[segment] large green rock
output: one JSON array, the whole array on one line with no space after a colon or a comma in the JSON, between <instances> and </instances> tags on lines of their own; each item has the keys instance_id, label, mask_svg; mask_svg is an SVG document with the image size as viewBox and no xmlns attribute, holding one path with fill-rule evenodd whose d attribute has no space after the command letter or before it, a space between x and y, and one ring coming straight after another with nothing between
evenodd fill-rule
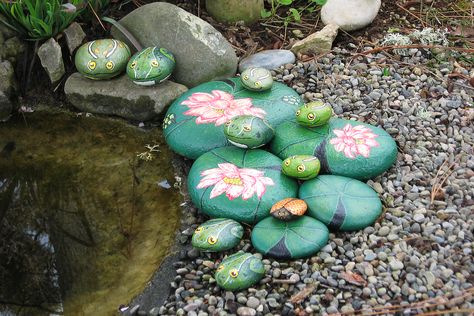
<instances>
[{"instance_id":1,"label":"large green rock","mask_svg":"<svg viewBox=\"0 0 474 316\"><path fill-rule=\"evenodd\" d=\"M189 90L174 101L168 110L163 126L165 138L169 146L177 153L191 159L196 159L201 155L215 148L222 147L230 144L224 134L224 124L233 117L241 115L251 115L266 119L270 125L274 128L286 120L293 118L297 108L304 103L296 92L282 83L274 83L270 90L258 92L250 91L244 88L238 78L233 78L225 80L209 82Z\"/></svg>"},{"instance_id":2,"label":"large green rock","mask_svg":"<svg viewBox=\"0 0 474 316\"><path fill-rule=\"evenodd\" d=\"M223 289L231 291L243 290L257 283L262 278L265 273L265 269L261 259L249 253L245 253L240 251L224 259L217 268L215 275L216 283Z\"/></svg>"},{"instance_id":3,"label":"large green rock","mask_svg":"<svg viewBox=\"0 0 474 316\"><path fill-rule=\"evenodd\" d=\"M215 149L199 157L194 163L188 175L188 190L194 204L204 213L215 218L230 218L242 222L255 223L268 216L272 205L281 200L288 197L296 197L298 189L296 181L281 174L281 159L268 152L256 149L246 150L231 146Z\"/></svg>"},{"instance_id":4,"label":"large green rock","mask_svg":"<svg viewBox=\"0 0 474 316\"><path fill-rule=\"evenodd\" d=\"M268 217L259 222L254 228L252 232L251 238L253 246L260 252L266 255L282 259L304 258L310 256L318 251L327 244L329 236L329 232L327 227L319 221L313 218L306 216L303 216L288 222L277 219L273 217Z\"/></svg>"},{"instance_id":5,"label":"large green rock","mask_svg":"<svg viewBox=\"0 0 474 316\"><path fill-rule=\"evenodd\" d=\"M303 183L300 188L299 193L299 197L307 203L308 207L307 214L323 222L330 228L334 230L350 231L362 229L374 223L382 212L382 204L376 192L366 184L360 181L346 177L330 175L321 175L314 179Z\"/></svg>"},{"instance_id":6,"label":"large green rock","mask_svg":"<svg viewBox=\"0 0 474 316\"><path fill-rule=\"evenodd\" d=\"M328 173L345 176L362 180L372 178L384 172L395 162L397 155L397 145L390 135L380 128L355 121L333 118L325 125L318 127L310 128L301 126L294 121L288 121L278 126L271 144L271 151L282 159L295 155L313 155L320 159L322 173Z\"/></svg>"}]
</instances>

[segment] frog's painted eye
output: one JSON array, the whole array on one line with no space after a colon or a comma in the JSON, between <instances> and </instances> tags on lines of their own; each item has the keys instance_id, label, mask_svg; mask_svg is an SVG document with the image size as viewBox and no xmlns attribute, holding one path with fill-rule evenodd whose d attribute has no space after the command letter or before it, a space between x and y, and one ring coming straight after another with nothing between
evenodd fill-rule
<instances>
[{"instance_id":1,"label":"frog's painted eye","mask_svg":"<svg viewBox=\"0 0 474 316\"><path fill-rule=\"evenodd\" d=\"M305 166L303 165L298 165L297 169L298 173L299 171L300 173L305 171Z\"/></svg>"},{"instance_id":2,"label":"frog's painted eye","mask_svg":"<svg viewBox=\"0 0 474 316\"><path fill-rule=\"evenodd\" d=\"M151 62L151 66L156 68L157 66L158 68L159 64L157 60L152 60Z\"/></svg>"},{"instance_id":3,"label":"frog's painted eye","mask_svg":"<svg viewBox=\"0 0 474 316\"><path fill-rule=\"evenodd\" d=\"M232 269L229 273L232 278L236 278L239 274L239 271L236 269Z\"/></svg>"},{"instance_id":4,"label":"frog's painted eye","mask_svg":"<svg viewBox=\"0 0 474 316\"><path fill-rule=\"evenodd\" d=\"M97 64L96 63L95 61L89 61L88 63L88 67L90 70L94 70L95 69Z\"/></svg>"},{"instance_id":5,"label":"frog's painted eye","mask_svg":"<svg viewBox=\"0 0 474 316\"><path fill-rule=\"evenodd\" d=\"M224 269L224 265L222 265L218 266L219 267L215 270L218 272L223 270Z\"/></svg>"},{"instance_id":6,"label":"frog's painted eye","mask_svg":"<svg viewBox=\"0 0 474 316\"><path fill-rule=\"evenodd\" d=\"M244 75L246 76L243 76L244 81L245 80L249 80L249 76L248 75Z\"/></svg>"},{"instance_id":7,"label":"frog's painted eye","mask_svg":"<svg viewBox=\"0 0 474 316\"><path fill-rule=\"evenodd\" d=\"M212 245L216 243L218 239L217 238L213 236L209 236L207 239L207 242Z\"/></svg>"},{"instance_id":8,"label":"frog's painted eye","mask_svg":"<svg viewBox=\"0 0 474 316\"><path fill-rule=\"evenodd\" d=\"M307 116L308 120L313 121L315 119L315 115L313 113L309 113Z\"/></svg>"},{"instance_id":9,"label":"frog's painted eye","mask_svg":"<svg viewBox=\"0 0 474 316\"><path fill-rule=\"evenodd\" d=\"M301 114L301 110L297 110L296 112L296 116L299 116Z\"/></svg>"},{"instance_id":10,"label":"frog's painted eye","mask_svg":"<svg viewBox=\"0 0 474 316\"><path fill-rule=\"evenodd\" d=\"M106 63L106 67L108 70L112 70L114 67L115 66L113 62L111 61L110 61Z\"/></svg>"},{"instance_id":11,"label":"frog's painted eye","mask_svg":"<svg viewBox=\"0 0 474 316\"><path fill-rule=\"evenodd\" d=\"M243 128L243 130L247 132L251 131L251 126L247 125L246 124Z\"/></svg>"},{"instance_id":12,"label":"frog's painted eye","mask_svg":"<svg viewBox=\"0 0 474 316\"><path fill-rule=\"evenodd\" d=\"M197 227L195 231L195 233L199 233L203 231L204 228L201 226L199 227Z\"/></svg>"},{"instance_id":13,"label":"frog's painted eye","mask_svg":"<svg viewBox=\"0 0 474 316\"><path fill-rule=\"evenodd\" d=\"M290 166L291 162L288 158L287 160L284 161L284 163L286 166Z\"/></svg>"},{"instance_id":14,"label":"frog's painted eye","mask_svg":"<svg viewBox=\"0 0 474 316\"><path fill-rule=\"evenodd\" d=\"M226 122L225 125L226 126L230 126L232 122L231 120L230 120Z\"/></svg>"},{"instance_id":15,"label":"frog's painted eye","mask_svg":"<svg viewBox=\"0 0 474 316\"><path fill-rule=\"evenodd\" d=\"M136 67L137 63L136 61L133 61L130 66L131 69L134 69Z\"/></svg>"},{"instance_id":16,"label":"frog's painted eye","mask_svg":"<svg viewBox=\"0 0 474 316\"><path fill-rule=\"evenodd\" d=\"M259 81L257 81L254 83L255 87L260 87L261 86L261 82Z\"/></svg>"}]
</instances>

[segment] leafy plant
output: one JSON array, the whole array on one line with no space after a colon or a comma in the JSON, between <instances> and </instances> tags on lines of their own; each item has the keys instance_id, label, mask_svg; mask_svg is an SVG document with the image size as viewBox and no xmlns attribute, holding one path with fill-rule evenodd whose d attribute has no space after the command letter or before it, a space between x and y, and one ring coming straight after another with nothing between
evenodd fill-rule
<instances>
[{"instance_id":1,"label":"leafy plant","mask_svg":"<svg viewBox=\"0 0 474 316\"><path fill-rule=\"evenodd\" d=\"M303 12L307 12L310 13L316 11L317 7L325 4L328 0L302 0L298 1L290 0L269 0L271 7L269 11L264 9L261 12L261 17L264 18L276 17L280 18L277 14L278 10L283 7L289 7L287 11L287 16L282 18L286 27L290 21L300 22Z\"/></svg>"}]
</instances>

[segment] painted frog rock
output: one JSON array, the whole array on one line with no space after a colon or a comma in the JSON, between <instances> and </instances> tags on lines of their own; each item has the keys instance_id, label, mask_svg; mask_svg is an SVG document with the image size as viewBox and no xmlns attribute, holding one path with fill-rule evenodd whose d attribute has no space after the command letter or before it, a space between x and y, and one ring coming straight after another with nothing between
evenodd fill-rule
<instances>
[{"instance_id":1,"label":"painted frog rock","mask_svg":"<svg viewBox=\"0 0 474 316\"><path fill-rule=\"evenodd\" d=\"M273 205L270 211L270 215L276 218L284 221L288 221L300 216L304 215L307 210L307 206L306 202L300 199L292 198L287 198L280 201Z\"/></svg>"},{"instance_id":2,"label":"painted frog rock","mask_svg":"<svg viewBox=\"0 0 474 316\"><path fill-rule=\"evenodd\" d=\"M268 216L272 205L286 197L296 197L298 189L296 181L281 174L281 160L277 157L270 153L259 149L246 150L230 146L213 150L199 157L194 163L188 175L188 189L193 203L204 213L215 218L230 218L240 222L255 223Z\"/></svg>"},{"instance_id":3,"label":"painted frog rock","mask_svg":"<svg viewBox=\"0 0 474 316\"><path fill-rule=\"evenodd\" d=\"M175 67L176 63L173 54L163 48L153 47L148 47L134 54L128 63L126 68L128 77L135 83L139 85L149 86L158 83L160 83L169 78Z\"/></svg>"},{"instance_id":4,"label":"painted frog rock","mask_svg":"<svg viewBox=\"0 0 474 316\"><path fill-rule=\"evenodd\" d=\"M224 133L228 141L232 144L238 147L251 149L260 147L268 143L274 137L274 130L265 120L255 116L247 115L243 115L231 119L225 123Z\"/></svg>"},{"instance_id":5,"label":"painted frog rock","mask_svg":"<svg viewBox=\"0 0 474 316\"><path fill-rule=\"evenodd\" d=\"M224 127L226 122L239 115L251 115L267 120L270 125L275 128L284 121L293 118L296 110L303 103L296 91L280 83L274 83L270 90L258 92L249 91L242 86L239 77L225 80L205 83L190 90L177 99L169 108L163 126L165 138L172 150L185 157L195 159L212 149L229 145L224 133Z\"/></svg>"},{"instance_id":6,"label":"painted frog rock","mask_svg":"<svg viewBox=\"0 0 474 316\"><path fill-rule=\"evenodd\" d=\"M231 291L243 290L255 284L260 281L265 273L265 269L263 263L259 258L251 254L240 251L224 259L217 268L215 275L216 283L223 289Z\"/></svg>"},{"instance_id":7,"label":"painted frog rock","mask_svg":"<svg viewBox=\"0 0 474 316\"><path fill-rule=\"evenodd\" d=\"M267 90L271 88L273 83L273 79L270 71L264 68L250 68L241 73L241 82L244 87L252 91L262 91Z\"/></svg>"},{"instance_id":8,"label":"painted frog rock","mask_svg":"<svg viewBox=\"0 0 474 316\"><path fill-rule=\"evenodd\" d=\"M311 180L303 183L300 188L298 196L308 204L308 210L307 214L325 223L330 229L346 231L360 230L374 223L380 215L382 211L382 204L376 192L368 185L360 181L346 177L330 175L323 175Z\"/></svg>"},{"instance_id":9,"label":"painted frog rock","mask_svg":"<svg viewBox=\"0 0 474 316\"><path fill-rule=\"evenodd\" d=\"M288 222L282 221L272 217L268 217L258 223L254 228L251 235L251 241L256 250L266 255L282 259L306 258L312 255L326 245L329 237L329 233L328 229L324 224L317 220L308 216L302 216L294 220Z\"/></svg>"},{"instance_id":10,"label":"painted frog rock","mask_svg":"<svg viewBox=\"0 0 474 316\"><path fill-rule=\"evenodd\" d=\"M128 61L131 55L129 47L124 43L118 40L112 39L102 39L89 42L82 45L77 51L75 57L75 65L78 71L87 78L98 80L112 78L122 73L125 69Z\"/></svg>"},{"instance_id":11,"label":"painted frog rock","mask_svg":"<svg viewBox=\"0 0 474 316\"><path fill-rule=\"evenodd\" d=\"M199 250L209 252L217 252L230 249L238 245L244 233L243 228L239 223L233 220L224 218L220 218L218 219L212 219L197 227L192 237L192 245Z\"/></svg>"},{"instance_id":12,"label":"painted frog rock","mask_svg":"<svg viewBox=\"0 0 474 316\"><path fill-rule=\"evenodd\" d=\"M285 175L302 180L308 180L314 178L319 174L320 168L320 162L318 158L314 156L308 155L297 155L286 158L283 162L282 165L282 171Z\"/></svg>"},{"instance_id":13,"label":"painted frog rock","mask_svg":"<svg viewBox=\"0 0 474 316\"><path fill-rule=\"evenodd\" d=\"M296 115L296 119L299 124L303 126L311 127L315 127L320 126L327 124L330 119L332 115L332 109L330 105L319 100L318 101L314 101L306 104L302 106L297 110Z\"/></svg>"},{"instance_id":14,"label":"painted frog rock","mask_svg":"<svg viewBox=\"0 0 474 316\"><path fill-rule=\"evenodd\" d=\"M283 159L295 155L314 155L320 160L322 173L329 173L359 179L367 179L372 178L384 172L395 162L397 155L397 145L390 135L380 128L354 121L332 118L328 124L313 128L304 127L293 121L287 121L279 126L271 143L271 151Z\"/></svg>"}]
</instances>

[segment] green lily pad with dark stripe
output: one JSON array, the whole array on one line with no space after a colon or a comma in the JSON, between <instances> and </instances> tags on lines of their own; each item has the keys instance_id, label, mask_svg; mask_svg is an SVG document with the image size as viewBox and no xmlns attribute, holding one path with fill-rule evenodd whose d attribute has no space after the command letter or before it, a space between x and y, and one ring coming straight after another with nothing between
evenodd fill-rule
<instances>
[{"instance_id":1,"label":"green lily pad with dark stripe","mask_svg":"<svg viewBox=\"0 0 474 316\"><path fill-rule=\"evenodd\" d=\"M363 229L368 226L372 225L382 212L382 204L376 192L368 185L360 181L346 177L330 175L321 175L312 180L304 182L301 186L299 192L299 198L304 200L308 206L307 214L319 220L327 225L332 230L351 231Z\"/></svg>"},{"instance_id":2,"label":"green lily pad with dark stripe","mask_svg":"<svg viewBox=\"0 0 474 316\"><path fill-rule=\"evenodd\" d=\"M277 258L284 259L305 258L314 254L327 244L329 236L328 228L321 222L309 216L302 216L294 220L287 222L282 221L272 217L265 218L256 225L253 230L251 236L251 240L254 247L260 252L266 255Z\"/></svg>"},{"instance_id":3,"label":"green lily pad with dark stripe","mask_svg":"<svg viewBox=\"0 0 474 316\"><path fill-rule=\"evenodd\" d=\"M281 83L274 83L270 90L260 91L251 91L244 88L238 77L224 80L207 82L187 91L172 103L168 110L163 123L164 136L171 149L181 155L191 159L196 159L201 155L213 149L230 145L224 134L225 123L232 118L241 115L252 115L266 120L271 127L275 128L283 122L294 117L296 111L303 103L298 93L291 88Z\"/></svg>"},{"instance_id":4,"label":"green lily pad with dark stripe","mask_svg":"<svg viewBox=\"0 0 474 316\"><path fill-rule=\"evenodd\" d=\"M188 190L194 205L204 213L214 218L228 218L247 223L255 223L268 216L272 205L285 198L296 197L298 190L297 182L281 173L281 159L266 151L257 149L241 149L234 146L229 146L215 149L199 157L194 163L188 175Z\"/></svg>"},{"instance_id":5,"label":"green lily pad with dark stripe","mask_svg":"<svg viewBox=\"0 0 474 316\"><path fill-rule=\"evenodd\" d=\"M334 174L362 180L373 178L387 170L395 161L397 157L397 146L392 137L382 129L368 124L336 118L331 118L328 124L317 127L305 127L300 125L293 120L280 124L271 143L271 151L282 159L297 155L314 155L320 160L322 174Z\"/></svg>"}]
</instances>

